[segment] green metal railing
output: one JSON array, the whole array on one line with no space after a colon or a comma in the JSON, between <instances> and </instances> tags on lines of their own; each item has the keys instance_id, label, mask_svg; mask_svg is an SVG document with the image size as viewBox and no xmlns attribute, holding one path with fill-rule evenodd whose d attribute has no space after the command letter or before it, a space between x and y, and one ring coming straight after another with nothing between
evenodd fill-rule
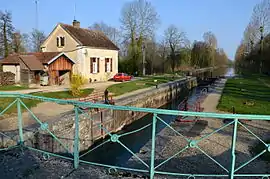
<instances>
[{"instance_id":1,"label":"green metal railing","mask_svg":"<svg viewBox=\"0 0 270 179\"><path fill-rule=\"evenodd\" d=\"M19 138L16 145L0 148L0 151L3 151L18 147L24 147L35 151L42 152L47 157L52 156L59 157L73 161L75 170L79 167L79 163L82 163L109 168L111 171L116 169L144 173L148 175L153 179L155 175L185 176L189 178L202 177L227 177L231 178L238 177L250 177L255 176L257 177L268 178L270 174L253 174L239 173L238 171L259 157L267 152L270 152L270 144L265 143L262 139L255 134L245 125L240 120L266 120L270 121L270 116L266 115L251 115L229 114L210 113L202 112L192 112L172 110L145 108L140 108L128 106L107 105L95 103L74 101L75 100L64 100L49 98L35 96L16 93L10 93L0 92L0 98L10 98L15 100L6 106L7 107L0 112L0 117L14 105L17 104L17 109ZM153 114L152 123L151 123L133 131L121 134L113 134L105 127L101 124L98 124L100 129L104 131L109 138L100 144L80 155L80 133L79 128L81 117L87 118L90 120L94 120L88 113L80 109L82 107L96 109L94 108L140 112ZM75 121L75 126L73 152L54 134L49 129L48 123L41 121L27 106L23 101L25 99L38 100L48 102L52 102L60 104L68 104L74 106ZM159 168L178 155L191 148L199 150L202 153L223 169L224 173L220 174L197 174L181 173L161 171ZM232 119L232 121L226 124L210 133L205 135L198 139L194 140L188 138L173 128L170 124L166 122L160 117L162 115L185 116L189 116L205 118L228 119ZM122 167L87 161L81 158L109 142L117 143L123 147L134 157L144 165L145 169ZM50 136L62 146L70 156L58 154L38 149L28 146L24 143L23 120L22 114L23 110L28 111L36 122L40 125L40 129L47 132ZM204 142L204 140L229 126L233 126L233 130L231 148L231 158L230 167L225 167L204 151L199 144ZM186 141L187 145L173 155L160 163L156 163L155 157L156 147L155 141L157 132L157 122L161 122L167 127L174 131L177 135L182 137ZM265 149L251 159L236 168L235 164L237 159L236 154L236 143L238 126L241 126L258 139L265 147ZM120 139L120 138L146 129L152 127L151 144L151 150L150 163L147 163L141 159L138 155L126 146ZM10 137L4 132L0 131L0 135L6 137Z\"/></svg>"}]
</instances>

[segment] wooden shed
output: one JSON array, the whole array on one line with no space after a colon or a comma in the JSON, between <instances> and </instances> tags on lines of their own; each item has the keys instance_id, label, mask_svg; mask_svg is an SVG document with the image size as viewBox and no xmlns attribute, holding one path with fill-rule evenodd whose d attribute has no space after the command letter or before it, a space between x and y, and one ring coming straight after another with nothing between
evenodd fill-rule
<instances>
[{"instance_id":1,"label":"wooden shed","mask_svg":"<svg viewBox=\"0 0 270 179\"><path fill-rule=\"evenodd\" d=\"M46 64L48 65L49 81L50 85L57 85L62 83L67 84L70 82L70 78L72 73L72 68L75 62L71 59L67 57L64 53L62 53L52 59Z\"/></svg>"},{"instance_id":2,"label":"wooden shed","mask_svg":"<svg viewBox=\"0 0 270 179\"><path fill-rule=\"evenodd\" d=\"M31 55L20 55L19 60L20 60L19 65L20 63L20 72L21 82L22 84L26 84L39 83L40 80L39 75L40 73L43 69L44 68L42 64L36 57L37 56Z\"/></svg>"},{"instance_id":3,"label":"wooden shed","mask_svg":"<svg viewBox=\"0 0 270 179\"><path fill-rule=\"evenodd\" d=\"M72 73L72 68L75 62L71 59L63 52L33 52L35 53L12 54L7 57L1 61L1 66L3 66L3 72L11 72L15 74L15 82L25 84L34 84L32 83L40 84L40 74L47 70L49 77L49 85L69 84L70 80L70 77Z\"/></svg>"}]
</instances>

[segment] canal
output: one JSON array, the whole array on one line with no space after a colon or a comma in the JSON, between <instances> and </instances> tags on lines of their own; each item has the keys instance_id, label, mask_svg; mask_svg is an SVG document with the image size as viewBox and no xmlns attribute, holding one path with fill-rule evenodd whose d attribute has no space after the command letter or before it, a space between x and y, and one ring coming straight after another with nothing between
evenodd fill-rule
<instances>
[{"instance_id":1,"label":"canal","mask_svg":"<svg viewBox=\"0 0 270 179\"><path fill-rule=\"evenodd\" d=\"M133 155L124 148L124 147L117 143L110 142L101 146L95 150L81 158L87 161L96 162L104 164L122 166L126 166L124 165ZM124 136L119 139L122 143L132 151L137 154L140 150L147 142L151 140L151 134L152 130L151 126L139 132ZM190 91L185 91L175 100L170 103L165 105L160 108L163 109L177 109L178 104L186 97L189 96L189 98L195 98L195 99L199 96L202 87L198 87ZM149 114L144 117L123 128L124 129L117 134L121 134L133 131L149 124L152 123L152 114ZM234 69L221 68L223 69L218 69L214 71L212 75L213 77L220 76L234 76ZM170 123L175 120L175 116L167 115L159 115L165 122ZM157 134L166 126L158 120L157 125ZM94 145L96 146L103 142L105 139L103 141L99 141Z\"/></svg>"}]
</instances>

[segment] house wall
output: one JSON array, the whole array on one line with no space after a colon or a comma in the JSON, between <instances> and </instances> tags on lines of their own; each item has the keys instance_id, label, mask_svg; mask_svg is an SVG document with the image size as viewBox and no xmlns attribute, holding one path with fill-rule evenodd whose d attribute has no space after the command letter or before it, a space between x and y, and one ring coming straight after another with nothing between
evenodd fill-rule
<instances>
[{"instance_id":1,"label":"house wall","mask_svg":"<svg viewBox=\"0 0 270 179\"><path fill-rule=\"evenodd\" d=\"M15 74L15 83L19 83L20 81L20 66L18 65L3 65L3 72L11 72Z\"/></svg>"},{"instance_id":2,"label":"house wall","mask_svg":"<svg viewBox=\"0 0 270 179\"><path fill-rule=\"evenodd\" d=\"M76 50L78 48L77 45L79 45L63 28L59 25L57 25L57 26L54 30L50 35L47 40L43 43L42 47L46 47L41 49L44 52L65 52L70 58L75 60L76 58L77 53ZM57 40L56 40L58 36L64 36L65 38L65 46L63 47L57 47Z\"/></svg>"},{"instance_id":3,"label":"house wall","mask_svg":"<svg viewBox=\"0 0 270 179\"><path fill-rule=\"evenodd\" d=\"M80 73L88 79L92 78L92 81L105 81L111 78L117 73L118 73L118 51L116 50L99 49L87 47L86 47L77 51L77 63L74 65L73 70L76 73ZM90 66L91 68L90 59L92 57L100 59L99 64L99 73L91 73ZM105 72L105 58L112 58L112 72Z\"/></svg>"}]
</instances>

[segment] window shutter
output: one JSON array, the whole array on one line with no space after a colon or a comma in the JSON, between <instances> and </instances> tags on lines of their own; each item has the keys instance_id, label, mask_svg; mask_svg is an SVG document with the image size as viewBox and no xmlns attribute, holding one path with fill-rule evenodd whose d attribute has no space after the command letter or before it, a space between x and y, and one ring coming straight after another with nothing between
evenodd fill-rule
<instances>
[{"instance_id":1,"label":"window shutter","mask_svg":"<svg viewBox=\"0 0 270 179\"><path fill-rule=\"evenodd\" d=\"M107 72L107 58L105 58L105 72Z\"/></svg>"},{"instance_id":2,"label":"window shutter","mask_svg":"<svg viewBox=\"0 0 270 179\"><path fill-rule=\"evenodd\" d=\"M59 37L56 38L57 47L59 47Z\"/></svg>"},{"instance_id":3,"label":"window shutter","mask_svg":"<svg viewBox=\"0 0 270 179\"><path fill-rule=\"evenodd\" d=\"M94 59L90 58L90 73L93 73L93 60Z\"/></svg>"},{"instance_id":4,"label":"window shutter","mask_svg":"<svg viewBox=\"0 0 270 179\"><path fill-rule=\"evenodd\" d=\"M64 37L60 37L61 45L62 46L66 45L65 44L65 38Z\"/></svg>"},{"instance_id":5,"label":"window shutter","mask_svg":"<svg viewBox=\"0 0 270 179\"><path fill-rule=\"evenodd\" d=\"M100 59L98 57L97 59L97 73L99 73L99 63Z\"/></svg>"},{"instance_id":6,"label":"window shutter","mask_svg":"<svg viewBox=\"0 0 270 179\"><path fill-rule=\"evenodd\" d=\"M113 68L112 61L112 57L110 60L110 70L112 73L112 66Z\"/></svg>"}]
</instances>

